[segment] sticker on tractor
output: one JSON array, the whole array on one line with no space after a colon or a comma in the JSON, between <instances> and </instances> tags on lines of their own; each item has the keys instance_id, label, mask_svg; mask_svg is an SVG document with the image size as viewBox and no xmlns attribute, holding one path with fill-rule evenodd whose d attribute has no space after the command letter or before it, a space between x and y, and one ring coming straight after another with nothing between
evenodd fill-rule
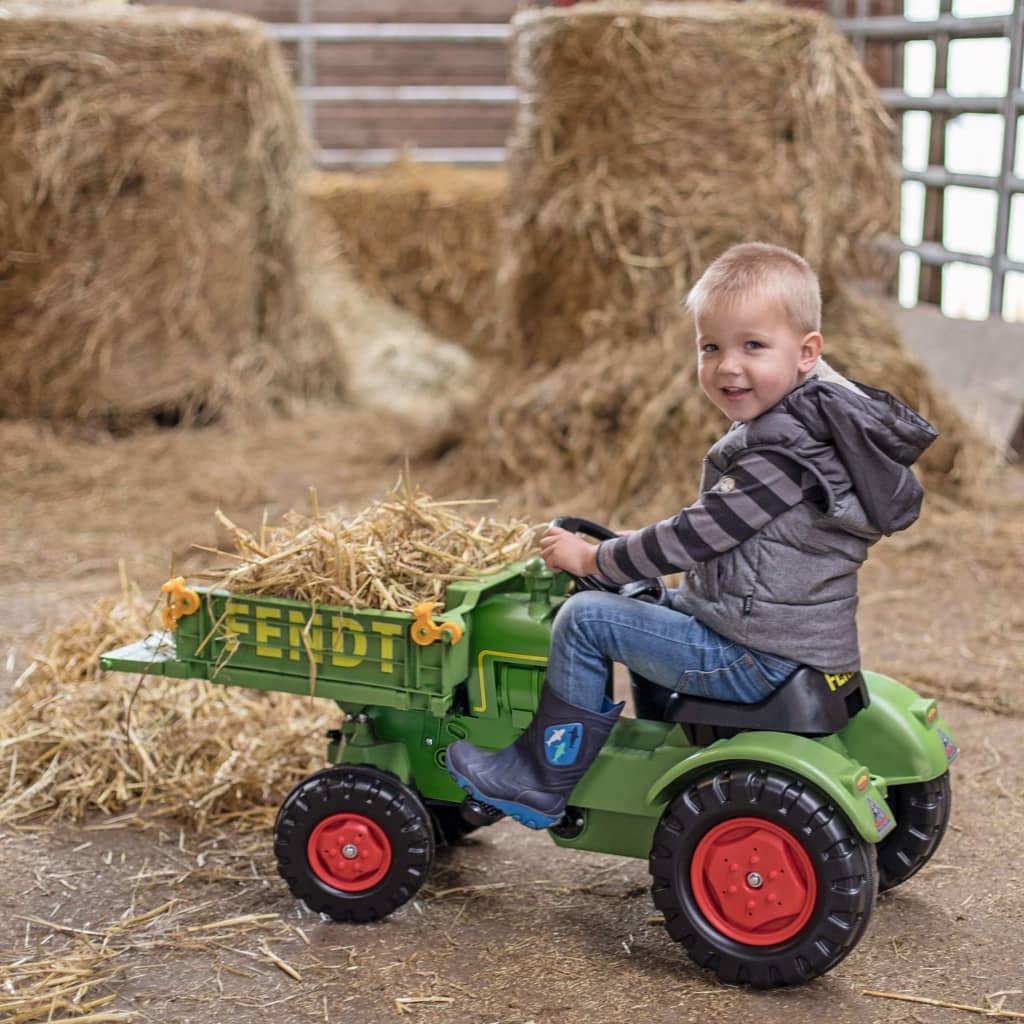
<instances>
[{"instance_id":1,"label":"sticker on tractor","mask_svg":"<svg viewBox=\"0 0 1024 1024\"><path fill-rule=\"evenodd\" d=\"M873 818L875 827L879 837L883 836L894 827L892 820L882 807L869 797L865 797L871 811Z\"/></svg>"},{"instance_id":2,"label":"sticker on tractor","mask_svg":"<svg viewBox=\"0 0 1024 1024\"><path fill-rule=\"evenodd\" d=\"M830 691L834 692L848 682L853 678L853 673L822 673Z\"/></svg>"},{"instance_id":3,"label":"sticker on tractor","mask_svg":"<svg viewBox=\"0 0 1024 1024\"><path fill-rule=\"evenodd\" d=\"M575 722L549 726L544 733L544 743L546 760L553 766L569 766L576 762L579 752L583 735L582 723Z\"/></svg>"},{"instance_id":4,"label":"sticker on tractor","mask_svg":"<svg viewBox=\"0 0 1024 1024\"><path fill-rule=\"evenodd\" d=\"M954 759L959 755L960 749L942 729L935 728L942 742L947 762L952 763Z\"/></svg>"},{"instance_id":5,"label":"sticker on tractor","mask_svg":"<svg viewBox=\"0 0 1024 1024\"><path fill-rule=\"evenodd\" d=\"M357 619L334 613L309 613L272 606L252 605L248 602L231 600L226 603L225 633L230 636L244 635L253 641L255 654L259 657L296 661L312 659L317 665L328 662L335 667L353 668L368 660L379 665L380 673L393 673L397 664L401 668L401 635L404 628L397 623L377 620L368 622L369 630Z\"/></svg>"}]
</instances>

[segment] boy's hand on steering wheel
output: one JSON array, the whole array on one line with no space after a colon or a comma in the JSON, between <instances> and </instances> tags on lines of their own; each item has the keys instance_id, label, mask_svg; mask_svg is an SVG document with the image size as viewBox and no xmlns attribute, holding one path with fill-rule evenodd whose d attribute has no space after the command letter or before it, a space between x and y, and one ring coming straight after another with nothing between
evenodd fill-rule
<instances>
[{"instance_id":1,"label":"boy's hand on steering wheel","mask_svg":"<svg viewBox=\"0 0 1024 1024\"><path fill-rule=\"evenodd\" d=\"M596 546L578 535L558 527L549 526L540 540L541 556L548 568L554 571L565 571L576 577L590 576L598 573Z\"/></svg>"}]
</instances>

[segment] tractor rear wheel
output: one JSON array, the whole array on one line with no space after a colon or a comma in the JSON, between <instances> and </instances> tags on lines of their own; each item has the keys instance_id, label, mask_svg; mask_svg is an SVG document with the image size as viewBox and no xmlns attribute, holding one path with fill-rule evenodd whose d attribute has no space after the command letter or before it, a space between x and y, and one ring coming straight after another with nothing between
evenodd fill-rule
<instances>
[{"instance_id":1,"label":"tractor rear wheel","mask_svg":"<svg viewBox=\"0 0 1024 1024\"><path fill-rule=\"evenodd\" d=\"M895 818L896 826L878 845L879 891L885 891L900 885L924 867L938 849L948 825L952 798L949 772L933 780L889 787L887 799Z\"/></svg>"},{"instance_id":2,"label":"tractor rear wheel","mask_svg":"<svg viewBox=\"0 0 1024 1024\"><path fill-rule=\"evenodd\" d=\"M655 906L664 912L667 931L697 964L715 971L723 981L763 988L802 983L829 971L854 948L867 927L877 888L874 847L863 840L830 800L799 776L777 768L732 764L695 779L669 804L655 833L649 864Z\"/></svg>"},{"instance_id":3,"label":"tractor rear wheel","mask_svg":"<svg viewBox=\"0 0 1024 1024\"><path fill-rule=\"evenodd\" d=\"M279 872L295 896L303 900L310 909L340 921L364 922L383 918L409 900L425 881L435 851L431 820L418 795L391 773L369 766L339 765L316 773L297 785L282 804L275 828L274 848Z\"/></svg>"}]
</instances>

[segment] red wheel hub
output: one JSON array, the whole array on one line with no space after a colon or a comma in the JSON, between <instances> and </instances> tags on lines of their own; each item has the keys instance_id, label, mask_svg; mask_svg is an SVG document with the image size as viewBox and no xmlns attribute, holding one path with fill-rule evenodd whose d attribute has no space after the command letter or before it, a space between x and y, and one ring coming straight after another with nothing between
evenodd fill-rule
<instances>
[{"instance_id":1,"label":"red wheel hub","mask_svg":"<svg viewBox=\"0 0 1024 1024\"><path fill-rule=\"evenodd\" d=\"M743 817L731 819L714 827L699 841L691 862L690 879L693 893L700 910L711 924L725 936L748 945L767 946L786 941L800 932L810 919L817 898L817 884L811 860L800 842L781 826L760 818Z\"/></svg>"},{"instance_id":2,"label":"red wheel hub","mask_svg":"<svg viewBox=\"0 0 1024 1024\"><path fill-rule=\"evenodd\" d=\"M392 859L391 844L383 830L372 820L359 814L339 813L324 818L311 833L307 845L307 859L316 877L332 888L347 892L359 892L371 888L382 880L389 870Z\"/></svg>"}]
</instances>

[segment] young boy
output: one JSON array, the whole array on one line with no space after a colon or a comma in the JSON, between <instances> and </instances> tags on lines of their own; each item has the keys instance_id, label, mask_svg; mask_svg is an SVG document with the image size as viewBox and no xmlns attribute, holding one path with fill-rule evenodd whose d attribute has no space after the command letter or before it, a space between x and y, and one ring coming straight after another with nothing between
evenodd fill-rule
<instances>
[{"instance_id":1,"label":"young boy","mask_svg":"<svg viewBox=\"0 0 1024 1024\"><path fill-rule=\"evenodd\" d=\"M616 661L657 686L698 696L750 703L766 699L801 663L829 673L858 670L856 573L875 540L911 525L918 516L923 491L909 468L937 435L932 426L886 392L846 381L821 361L820 294L817 278L802 257L777 246L752 243L734 246L712 263L690 292L686 303L696 322L700 387L713 404L735 422L706 455L698 500L673 517L597 545L564 530L549 527L540 544L547 567L580 576L601 574L615 584L684 571L685 584L665 607L598 591L580 591L563 605L553 626L546 681L537 712L528 729L507 749L489 754L461 740L448 747L448 767L456 781L473 796L534 828L549 827L561 818L571 791L598 754L622 710L605 697L608 661Z\"/></svg>"}]
</instances>

